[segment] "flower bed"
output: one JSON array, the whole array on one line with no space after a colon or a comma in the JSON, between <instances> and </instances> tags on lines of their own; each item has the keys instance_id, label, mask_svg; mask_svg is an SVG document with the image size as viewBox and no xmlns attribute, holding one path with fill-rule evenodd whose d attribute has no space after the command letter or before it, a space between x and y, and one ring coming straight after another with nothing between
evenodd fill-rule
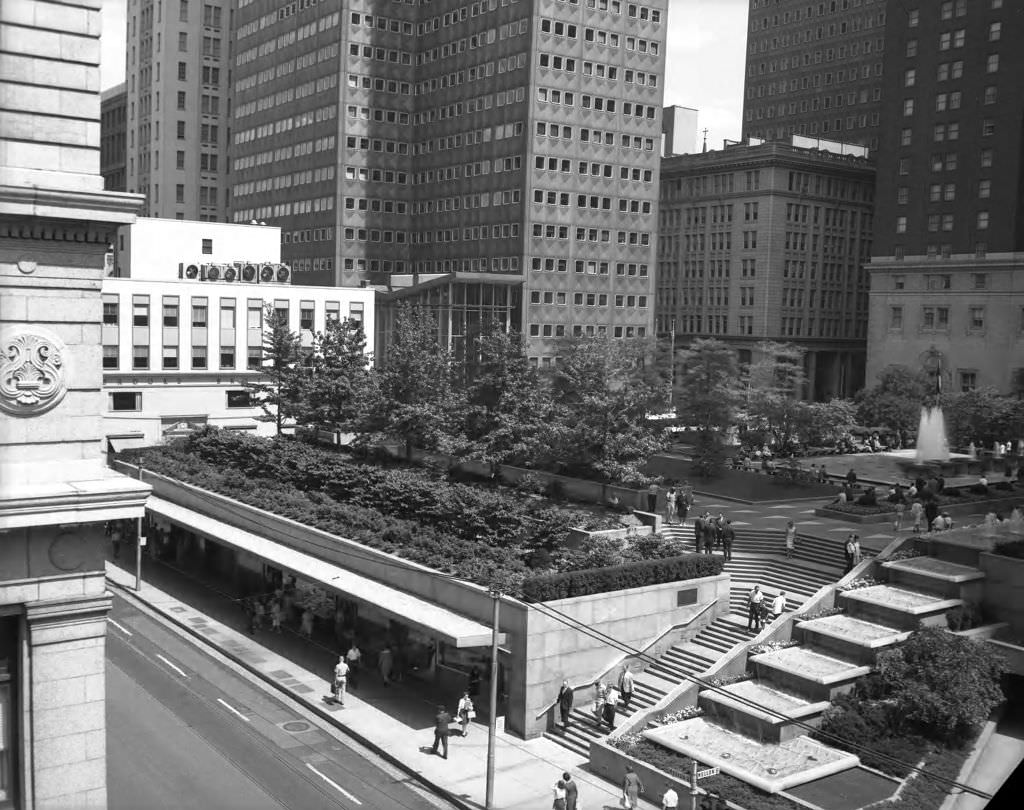
<instances>
[{"instance_id":1,"label":"flower bed","mask_svg":"<svg viewBox=\"0 0 1024 810\"><path fill-rule=\"evenodd\" d=\"M799 646L801 642L794 639L783 641L771 641L755 645L748 649L748 654L752 656L773 652L792 647Z\"/></svg>"},{"instance_id":2,"label":"flower bed","mask_svg":"<svg viewBox=\"0 0 1024 810\"><path fill-rule=\"evenodd\" d=\"M848 583L839 586L838 590L843 592L871 587L881 584L879 581L869 576L864 576L856 579Z\"/></svg>"},{"instance_id":3,"label":"flower bed","mask_svg":"<svg viewBox=\"0 0 1024 810\"><path fill-rule=\"evenodd\" d=\"M703 715L703 709L696 705L686 707L675 712L661 715L660 722L664 724L679 722Z\"/></svg>"}]
</instances>

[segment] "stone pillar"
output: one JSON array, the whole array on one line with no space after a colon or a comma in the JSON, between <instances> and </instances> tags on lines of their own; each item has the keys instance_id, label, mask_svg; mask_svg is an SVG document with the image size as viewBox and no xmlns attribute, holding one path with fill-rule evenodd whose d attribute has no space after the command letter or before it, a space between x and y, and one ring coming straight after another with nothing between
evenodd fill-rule
<instances>
[{"instance_id":1,"label":"stone pillar","mask_svg":"<svg viewBox=\"0 0 1024 810\"><path fill-rule=\"evenodd\" d=\"M105 642L106 616L112 598L102 594L30 603L25 608L26 639L29 652L29 670L23 680L25 695L23 705L31 709L23 715L23 732L31 741L31 784L26 786L26 798L35 810L61 810L68 807L102 809L106 807Z\"/></svg>"}]
</instances>

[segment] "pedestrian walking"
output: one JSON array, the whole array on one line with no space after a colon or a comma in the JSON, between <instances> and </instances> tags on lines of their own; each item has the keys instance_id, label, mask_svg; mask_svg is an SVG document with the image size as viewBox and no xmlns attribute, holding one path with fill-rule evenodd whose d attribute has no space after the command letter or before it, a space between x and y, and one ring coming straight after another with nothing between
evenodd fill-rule
<instances>
[{"instance_id":1,"label":"pedestrian walking","mask_svg":"<svg viewBox=\"0 0 1024 810\"><path fill-rule=\"evenodd\" d=\"M675 523L677 518L677 508L678 494L675 488L671 486L666 494L666 506L665 517L666 523L671 524Z\"/></svg>"},{"instance_id":2,"label":"pedestrian walking","mask_svg":"<svg viewBox=\"0 0 1024 810\"><path fill-rule=\"evenodd\" d=\"M732 549L735 538L735 531L731 524L731 519L726 519L722 534L722 544L725 561L728 562L732 560Z\"/></svg>"},{"instance_id":3,"label":"pedestrian walking","mask_svg":"<svg viewBox=\"0 0 1024 810\"><path fill-rule=\"evenodd\" d=\"M859 537L859 534L853 534L852 538L853 542L853 547L852 551L853 555L853 566L855 567L861 563L862 559L862 555Z\"/></svg>"},{"instance_id":4,"label":"pedestrian walking","mask_svg":"<svg viewBox=\"0 0 1024 810\"><path fill-rule=\"evenodd\" d=\"M915 500L911 506L911 514L914 534L919 534L921 530L923 511L923 507L920 501Z\"/></svg>"},{"instance_id":5,"label":"pedestrian walking","mask_svg":"<svg viewBox=\"0 0 1024 810\"><path fill-rule=\"evenodd\" d=\"M760 608L764 598L759 585L755 585L748 595L748 631L760 629Z\"/></svg>"},{"instance_id":6,"label":"pedestrian walking","mask_svg":"<svg viewBox=\"0 0 1024 810\"><path fill-rule=\"evenodd\" d=\"M856 473L851 466L846 476L846 480L851 492L856 486L858 478Z\"/></svg>"},{"instance_id":7,"label":"pedestrian walking","mask_svg":"<svg viewBox=\"0 0 1024 810\"><path fill-rule=\"evenodd\" d=\"M786 591L782 591L773 599L770 610L770 620L773 621L781 616L785 610L786 602Z\"/></svg>"},{"instance_id":8,"label":"pedestrian walking","mask_svg":"<svg viewBox=\"0 0 1024 810\"><path fill-rule=\"evenodd\" d=\"M390 645L386 645L384 649L378 654L378 669L384 685L389 686L391 682L391 678L393 666L393 654L390 648Z\"/></svg>"},{"instance_id":9,"label":"pedestrian walking","mask_svg":"<svg viewBox=\"0 0 1024 810\"><path fill-rule=\"evenodd\" d=\"M569 723L569 719L573 705L574 697L574 691L567 680L564 680L560 689L557 700L559 708L561 723L564 728L568 728Z\"/></svg>"},{"instance_id":10,"label":"pedestrian walking","mask_svg":"<svg viewBox=\"0 0 1024 810\"><path fill-rule=\"evenodd\" d=\"M659 488L657 483L653 482L648 486L647 497L647 511L654 514L657 514L657 507Z\"/></svg>"},{"instance_id":11,"label":"pedestrian walking","mask_svg":"<svg viewBox=\"0 0 1024 810\"><path fill-rule=\"evenodd\" d=\"M628 710L630 702L632 698L634 689L634 677L628 665L623 668L619 681L619 689L621 693L623 706L624 710Z\"/></svg>"},{"instance_id":12,"label":"pedestrian walking","mask_svg":"<svg viewBox=\"0 0 1024 810\"><path fill-rule=\"evenodd\" d=\"M248 631L250 635L255 635L256 627L256 618L254 600L253 598L244 598L242 602L243 609L246 615L248 624Z\"/></svg>"},{"instance_id":13,"label":"pedestrian walking","mask_svg":"<svg viewBox=\"0 0 1024 810\"><path fill-rule=\"evenodd\" d=\"M450 732L451 715L446 710L445 705L439 705L435 720L434 741L430 752L437 755L439 744L442 750L442 758L446 760L448 757L448 739Z\"/></svg>"},{"instance_id":14,"label":"pedestrian walking","mask_svg":"<svg viewBox=\"0 0 1024 810\"><path fill-rule=\"evenodd\" d=\"M797 531L794 520L788 520L785 532L785 541L786 557L791 559L794 555L796 535Z\"/></svg>"},{"instance_id":15,"label":"pedestrian walking","mask_svg":"<svg viewBox=\"0 0 1024 810\"><path fill-rule=\"evenodd\" d=\"M344 656L340 656L334 669L332 689L334 700L341 705L344 706L349 668Z\"/></svg>"},{"instance_id":16,"label":"pedestrian walking","mask_svg":"<svg viewBox=\"0 0 1024 810\"><path fill-rule=\"evenodd\" d=\"M566 802L566 810L578 810L578 785L571 777L570 773L564 772L562 776L562 782L564 783L566 794L565 798Z\"/></svg>"},{"instance_id":17,"label":"pedestrian walking","mask_svg":"<svg viewBox=\"0 0 1024 810\"><path fill-rule=\"evenodd\" d=\"M113 550L114 559L119 559L122 545L123 535L119 521L115 521L110 529L110 534Z\"/></svg>"},{"instance_id":18,"label":"pedestrian walking","mask_svg":"<svg viewBox=\"0 0 1024 810\"><path fill-rule=\"evenodd\" d=\"M939 508L934 499L929 499L924 508L926 523L929 531L935 528L935 521L938 516L939 518Z\"/></svg>"},{"instance_id":19,"label":"pedestrian walking","mask_svg":"<svg viewBox=\"0 0 1024 810\"><path fill-rule=\"evenodd\" d=\"M471 697L476 698L479 696L481 680L481 676L478 667L472 666L469 672L467 681L468 690Z\"/></svg>"},{"instance_id":20,"label":"pedestrian walking","mask_svg":"<svg viewBox=\"0 0 1024 810\"><path fill-rule=\"evenodd\" d=\"M893 527L894 531L897 532L901 531L904 519L905 509L905 505L901 499L896 502L895 507L895 515Z\"/></svg>"},{"instance_id":21,"label":"pedestrian walking","mask_svg":"<svg viewBox=\"0 0 1024 810\"><path fill-rule=\"evenodd\" d=\"M595 694L593 710L596 723L600 726L603 716L607 688L605 684L599 682L595 684Z\"/></svg>"},{"instance_id":22,"label":"pedestrian walking","mask_svg":"<svg viewBox=\"0 0 1024 810\"><path fill-rule=\"evenodd\" d=\"M699 514L694 517L693 525L695 548L695 552L700 553L703 548L703 517Z\"/></svg>"},{"instance_id":23,"label":"pedestrian walking","mask_svg":"<svg viewBox=\"0 0 1024 810\"><path fill-rule=\"evenodd\" d=\"M720 512L718 516L714 520L714 542L716 547L721 547L722 543L722 536L725 524L725 520L724 515Z\"/></svg>"},{"instance_id":24,"label":"pedestrian walking","mask_svg":"<svg viewBox=\"0 0 1024 810\"><path fill-rule=\"evenodd\" d=\"M281 603L279 599L275 598L271 602L270 608L271 628L273 632L281 633L282 629L281 624L283 616L283 612Z\"/></svg>"},{"instance_id":25,"label":"pedestrian walking","mask_svg":"<svg viewBox=\"0 0 1024 810\"><path fill-rule=\"evenodd\" d=\"M461 736L464 738L468 736L468 727L471 720L475 719L476 713L474 705L468 691L465 691L457 706L457 714L461 727Z\"/></svg>"},{"instance_id":26,"label":"pedestrian walking","mask_svg":"<svg viewBox=\"0 0 1024 810\"><path fill-rule=\"evenodd\" d=\"M345 656L349 669L349 680L352 688L357 688L358 684L359 675L362 663L362 653L358 646L354 639Z\"/></svg>"},{"instance_id":27,"label":"pedestrian walking","mask_svg":"<svg viewBox=\"0 0 1024 810\"><path fill-rule=\"evenodd\" d=\"M300 622L300 635L306 638L312 638L314 615L311 609L307 607L303 611Z\"/></svg>"},{"instance_id":28,"label":"pedestrian walking","mask_svg":"<svg viewBox=\"0 0 1024 810\"><path fill-rule=\"evenodd\" d=\"M615 727L614 723L618 701L620 696L618 691L614 686L609 686L605 694L604 705L602 708L602 719L609 727L613 731Z\"/></svg>"},{"instance_id":29,"label":"pedestrian walking","mask_svg":"<svg viewBox=\"0 0 1024 810\"><path fill-rule=\"evenodd\" d=\"M679 798L675 790L670 786L665 792L662 797L662 801L661 806L662 810L677 810L678 806Z\"/></svg>"},{"instance_id":30,"label":"pedestrian walking","mask_svg":"<svg viewBox=\"0 0 1024 810\"><path fill-rule=\"evenodd\" d=\"M853 568L854 550L853 534L849 534L844 545L844 556L845 566L844 573L848 573Z\"/></svg>"},{"instance_id":31,"label":"pedestrian walking","mask_svg":"<svg viewBox=\"0 0 1024 810\"><path fill-rule=\"evenodd\" d=\"M706 554L712 554L714 545L715 533L715 524L710 512L705 512L703 520L704 550Z\"/></svg>"},{"instance_id":32,"label":"pedestrian walking","mask_svg":"<svg viewBox=\"0 0 1024 810\"><path fill-rule=\"evenodd\" d=\"M624 807L634 810L637 806L640 792L641 793L645 790L642 782L631 765L627 765L622 787L623 794L622 798Z\"/></svg>"},{"instance_id":33,"label":"pedestrian walking","mask_svg":"<svg viewBox=\"0 0 1024 810\"><path fill-rule=\"evenodd\" d=\"M262 630L263 620L265 613L263 601L258 597L254 597L253 606L253 626L254 630Z\"/></svg>"},{"instance_id":34,"label":"pedestrian walking","mask_svg":"<svg viewBox=\"0 0 1024 810\"><path fill-rule=\"evenodd\" d=\"M553 789L553 799L552 810L566 810L566 793L564 781L560 779L556 783Z\"/></svg>"}]
</instances>

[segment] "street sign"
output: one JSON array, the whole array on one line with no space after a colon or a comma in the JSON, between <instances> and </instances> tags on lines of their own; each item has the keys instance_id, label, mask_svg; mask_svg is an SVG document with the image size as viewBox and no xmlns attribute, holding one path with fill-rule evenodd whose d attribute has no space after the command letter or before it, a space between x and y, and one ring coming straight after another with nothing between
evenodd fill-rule
<instances>
[{"instance_id":1,"label":"street sign","mask_svg":"<svg viewBox=\"0 0 1024 810\"><path fill-rule=\"evenodd\" d=\"M719 767L707 768L709 769L701 770L696 772L696 777L698 780L712 776L717 775L721 772Z\"/></svg>"}]
</instances>

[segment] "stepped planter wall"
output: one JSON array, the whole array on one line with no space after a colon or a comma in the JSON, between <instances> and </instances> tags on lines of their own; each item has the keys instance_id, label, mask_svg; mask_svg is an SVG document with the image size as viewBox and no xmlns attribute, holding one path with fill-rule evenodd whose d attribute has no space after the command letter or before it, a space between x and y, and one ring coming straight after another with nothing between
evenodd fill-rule
<instances>
[{"instance_id":1,"label":"stepped planter wall","mask_svg":"<svg viewBox=\"0 0 1024 810\"><path fill-rule=\"evenodd\" d=\"M1008 624L1012 635L1018 638L1024 638L1024 560L982 551L978 556L977 567L985 573L982 607L984 612L995 620Z\"/></svg>"},{"instance_id":2,"label":"stepped planter wall","mask_svg":"<svg viewBox=\"0 0 1024 810\"><path fill-rule=\"evenodd\" d=\"M282 545L321 559L441 606L489 627L492 622L493 601L484 587L439 575L433 569L245 504L221 495L145 470L142 479L153 486L154 495L243 530L273 539ZM530 737L542 734L546 726L544 709L554 700L563 677L576 684L605 671L622 657L619 651L545 616L525 602L503 596L500 613L500 629L508 635L502 664L507 668L506 731ZM672 627L685 626L706 607L714 605L704 621L693 624L694 635L713 618L728 612L729 575L722 575L552 602L551 606L638 649L647 646ZM118 461L114 468L135 478L137 467Z\"/></svg>"},{"instance_id":3,"label":"stepped planter wall","mask_svg":"<svg viewBox=\"0 0 1024 810\"><path fill-rule=\"evenodd\" d=\"M671 646L694 636L715 619L729 613L730 578L727 573L716 576L547 602L545 606L571 617L591 629L655 657ZM527 737L545 731L553 717L553 704L563 679L575 686L590 686L607 673L617 675L617 666L627 658L624 654L607 643L579 632L538 610L530 610L526 632L526 677L528 693L536 698L535 712L537 725L529 727ZM591 699L591 694L577 694L577 702ZM629 659L636 670L635 659Z\"/></svg>"},{"instance_id":4,"label":"stepped planter wall","mask_svg":"<svg viewBox=\"0 0 1024 810\"><path fill-rule=\"evenodd\" d=\"M992 511L1001 511L1008 512L1021 501L1019 495L985 500L974 500L961 503L943 503L940 509L954 517L958 517ZM836 520L864 525L893 524L897 513L891 511L863 514L847 512L823 506L814 510L816 515L830 518ZM908 508L904 515L904 526L912 525L912 518Z\"/></svg>"}]
</instances>

